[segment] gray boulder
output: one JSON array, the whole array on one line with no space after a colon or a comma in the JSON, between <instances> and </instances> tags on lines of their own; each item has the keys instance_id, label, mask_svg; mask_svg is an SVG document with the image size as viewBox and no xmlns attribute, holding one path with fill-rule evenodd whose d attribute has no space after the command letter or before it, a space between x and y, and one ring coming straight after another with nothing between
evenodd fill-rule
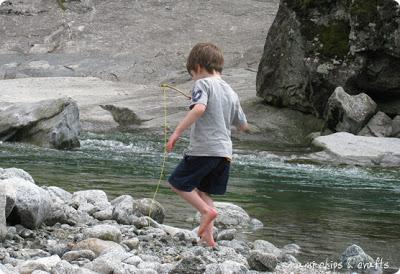
<instances>
[{"instance_id":1,"label":"gray boulder","mask_svg":"<svg viewBox=\"0 0 400 274\"><path fill-rule=\"evenodd\" d=\"M392 136L392 120L389 116L384 113L380 111L374 115L369 121L365 127L357 134L363 136L384 137L388 137Z\"/></svg>"},{"instance_id":2,"label":"gray boulder","mask_svg":"<svg viewBox=\"0 0 400 274\"><path fill-rule=\"evenodd\" d=\"M108 200L107 196L105 192L101 190L86 190L74 192L71 199L72 201L70 202L71 206L80 211L82 211L94 216L94 217L98 216L102 216L106 215L106 217L112 218L112 205Z\"/></svg>"},{"instance_id":3,"label":"gray boulder","mask_svg":"<svg viewBox=\"0 0 400 274\"><path fill-rule=\"evenodd\" d=\"M260 252L272 254L278 257L281 255L282 251L270 242L263 240L257 240L253 242L254 250L260 251Z\"/></svg>"},{"instance_id":4,"label":"gray boulder","mask_svg":"<svg viewBox=\"0 0 400 274\"><path fill-rule=\"evenodd\" d=\"M397 115L392 121L392 137L395 137L400 138L400 115Z\"/></svg>"},{"instance_id":5,"label":"gray boulder","mask_svg":"<svg viewBox=\"0 0 400 274\"><path fill-rule=\"evenodd\" d=\"M21 264L17 266L18 271L22 274L29 274L36 270L40 270L50 272L52 268L56 266L61 260L59 256L58 255L54 255L50 257L45 257L36 259L28 260L25 261Z\"/></svg>"},{"instance_id":6,"label":"gray boulder","mask_svg":"<svg viewBox=\"0 0 400 274\"><path fill-rule=\"evenodd\" d=\"M243 227L246 227L250 225L251 218L245 210L238 206L231 203L221 202L215 202L214 205L218 212L218 216L215 221L214 225L219 228ZM195 219L198 224L200 221L200 215L198 212Z\"/></svg>"},{"instance_id":7,"label":"gray boulder","mask_svg":"<svg viewBox=\"0 0 400 274\"><path fill-rule=\"evenodd\" d=\"M114 199L111 203L113 207L112 218L121 224L132 224L134 220L135 215L133 206L134 200L130 195L123 195Z\"/></svg>"},{"instance_id":8,"label":"gray boulder","mask_svg":"<svg viewBox=\"0 0 400 274\"><path fill-rule=\"evenodd\" d=\"M252 269L258 271L270 271L270 272L274 271L277 265L278 261L277 257L274 255L269 253L265 253L261 251L256 250L252 250L254 251L251 251L249 256L247 259L251 270Z\"/></svg>"},{"instance_id":9,"label":"gray boulder","mask_svg":"<svg viewBox=\"0 0 400 274\"><path fill-rule=\"evenodd\" d=\"M6 222L6 216L5 212L6 204L6 199L4 187L0 185L0 242L2 242L4 240L7 233Z\"/></svg>"},{"instance_id":10,"label":"gray boulder","mask_svg":"<svg viewBox=\"0 0 400 274\"><path fill-rule=\"evenodd\" d=\"M46 191L36 185L32 181L19 177L11 177L11 178L0 180L0 185L7 185L6 196L11 188L15 188L15 204L8 218L11 223L19 223L28 228L35 228L41 225L45 219L49 211L51 201Z\"/></svg>"},{"instance_id":11,"label":"gray boulder","mask_svg":"<svg viewBox=\"0 0 400 274\"><path fill-rule=\"evenodd\" d=\"M338 132L331 135L316 137L311 144L323 151L312 153L305 157L305 159L317 162L339 164L350 164L370 166L396 167L400 166L400 139L396 138L374 137L359 136L343 132Z\"/></svg>"},{"instance_id":12,"label":"gray boulder","mask_svg":"<svg viewBox=\"0 0 400 274\"><path fill-rule=\"evenodd\" d=\"M220 264L216 263L207 265L206 269L204 273L205 274L247 274L249 270L246 266L237 262L227 260Z\"/></svg>"},{"instance_id":13,"label":"gray boulder","mask_svg":"<svg viewBox=\"0 0 400 274\"><path fill-rule=\"evenodd\" d=\"M285 106L322 116L328 99L337 86L343 86L352 94L358 94L360 90L374 98L387 98L396 99L400 98L400 58L400 37L398 26L400 10L395 0L372 2L361 0L349 1L345 0L333 1L301 1L281 0L278 12L266 39L263 56L259 65L257 76L257 94L271 104L278 106Z\"/></svg>"},{"instance_id":14,"label":"gray boulder","mask_svg":"<svg viewBox=\"0 0 400 274\"><path fill-rule=\"evenodd\" d=\"M345 92L342 87L337 87L328 100L324 116L326 123L326 127L333 132L349 132L355 134L359 132L372 116L376 113L377 105L369 96L363 93L353 96L350 95Z\"/></svg>"},{"instance_id":15,"label":"gray boulder","mask_svg":"<svg viewBox=\"0 0 400 274\"><path fill-rule=\"evenodd\" d=\"M41 101L34 103L0 103L0 141L9 141L26 142L45 147L61 149L70 149L79 146L80 123L79 120L79 110L76 102L69 98L63 98L59 99Z\"/></svg>"},{"instance_id":16,"label":"gray boulder","mask_svg":"<svg viewBox=\"0 0 400 274\"><path fill-rule=\"evenodd\" d=\"M357 270L364 270L370 268L369 266L371 266L375 263L373 258L364 252L362 248L354 244L350 246L346 248L346 249L342 254L340 259L343 266L346 268Z\"/></svg>"},{"instance_id":17,"label":"gray boulder","mask_svg":"<svg viewBox=\"0 0 400 274\"><path fill-rule=\"evenodd\" d=\"M61 261L57 263L55 267L53 268L51 273L54 274L98 274L98 272L95 272L84 267L79 267L75 265L73 265L64 260L61 260Z\"/></svg>"},{"instance_id":18,"label":"gray boulder","mask_svg":"<svg viewBox=\"0 0 400 274\"><path fill-rule=\"evenodd\" d=\"M142 198L144 199L135 200L133 204L134 208L134 210L144 216L149 216L150 213L150 217L159 223L163 223L163 221L165 217L165 210L162 205L158 202L154 200L147 198Z\"/></svg>"}]
</instances>

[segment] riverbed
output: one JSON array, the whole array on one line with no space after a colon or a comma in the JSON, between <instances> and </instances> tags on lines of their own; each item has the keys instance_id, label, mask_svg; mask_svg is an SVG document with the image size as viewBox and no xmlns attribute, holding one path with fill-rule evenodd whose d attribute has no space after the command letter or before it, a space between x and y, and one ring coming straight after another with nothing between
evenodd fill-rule
<instances>
[{"instance_id":1,"label":"riverbed","mask_svg":"<svg viewBox=\"0 0 400 274\"><path fill-rule=\"evenodd\" d=\"M350 166L334 166L290 163L291 156L307 153L307 148L291 147L277 149L261 143L247 143L235 141L234 157L227 195L214 198L218 201L228 201L240 205L253 217L262 221L265 227L255 230L245 230L238 236L249 240L262 239L270 241L279 247L289 243L296 243L302 247L302 252L298 257L302 263L313 262L339 262L340 254L351 244L358 244L375 260L379 258L388 263L391 268L400 268L400 171L396 169L371 168ZM85 133L81 139L81 148L71 151L60 151L23 144L0 143L0 167L15 167L24 169L32 175L38 185L53 185L61 187L71 192L86 189L103 189L110 199L127 193L136 198L152 198L159 179L163 152L163 136L141 132L128 133L97 134ZM165 223L184 228L194 228L192 221L195 212L179 199L168 187L164 177L156 198L166 209ZM168 155L165 178L167 177L179 161L188 140L183 138L178 144L174 152Z\"/></svg>"}]
</instances>

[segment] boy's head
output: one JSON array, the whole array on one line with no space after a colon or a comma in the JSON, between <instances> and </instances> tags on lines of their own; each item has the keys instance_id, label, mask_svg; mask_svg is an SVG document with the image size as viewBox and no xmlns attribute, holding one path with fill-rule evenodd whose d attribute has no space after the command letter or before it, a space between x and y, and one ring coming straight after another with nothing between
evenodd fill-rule
<instances>
[{"instance_id":1,"label":"boy's head","mask_svg":"<svg viewBox=\"0 0 400 274\"><path fill-rule=\"evenodd\" d=\"M192 49L187 59L186 67L189 74L191 74L191 71L197 71L198 67L204 68L207 72L212 73L217 72L222 73L224 62L223 54L219 48L213 44L209 43L197 43Z\"/></svg>"}]
</instances>

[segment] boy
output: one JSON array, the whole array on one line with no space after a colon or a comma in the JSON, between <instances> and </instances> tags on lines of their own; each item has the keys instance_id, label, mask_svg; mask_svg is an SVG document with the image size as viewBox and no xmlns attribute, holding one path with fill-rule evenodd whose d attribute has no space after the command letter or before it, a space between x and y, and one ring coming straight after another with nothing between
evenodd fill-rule
<instances>
[{"instance_id":1,"label":"boy","mask_svg":"<svg viewBox=\"0 0 400 274\"><path fill-rule=\"evenodd\" d=\"M232 89L221 77L224 61L222 53L219 48L210 43L199 43L193 47L187 60L187 70L195 82L192 92L190 110L185 117L178 125L168 141L167 150L171 152L176 142L184 131L191 126L190 143L182 160L168 179L170 185L175 192L200 212L201 218L198 234L205 243L212 247L216 246L213 236L213 221L218 215L210 195L222 195L226 192L226 188L229 175L230 162L232 157L231 125L235 125L238 130L243 131L248 129L246 118L241 108L238 96Z\"/></svg>"}]
</instances>

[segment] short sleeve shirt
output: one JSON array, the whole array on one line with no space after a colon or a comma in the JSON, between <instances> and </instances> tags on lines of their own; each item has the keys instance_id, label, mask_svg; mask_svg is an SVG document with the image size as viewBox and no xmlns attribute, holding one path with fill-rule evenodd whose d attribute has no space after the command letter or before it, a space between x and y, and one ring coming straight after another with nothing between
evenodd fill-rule
<instances>
[{"instance_id":1,"label":"short sleeve shirt","mask_svg":"<svg viewBox=\"0 0 400 274\"><path fill-rule=\"evenodd\" d=\"M192 90L190 108L197 104L203 104L207 107L203 115L191 126L190 143L184 154L195 156L215 156L232 158L231 126L233 125L237 127L248 122L240 105L238 95L233 90L225 81L218 77L207 77L196 81Z\"/></svg>"}]
</instances>

